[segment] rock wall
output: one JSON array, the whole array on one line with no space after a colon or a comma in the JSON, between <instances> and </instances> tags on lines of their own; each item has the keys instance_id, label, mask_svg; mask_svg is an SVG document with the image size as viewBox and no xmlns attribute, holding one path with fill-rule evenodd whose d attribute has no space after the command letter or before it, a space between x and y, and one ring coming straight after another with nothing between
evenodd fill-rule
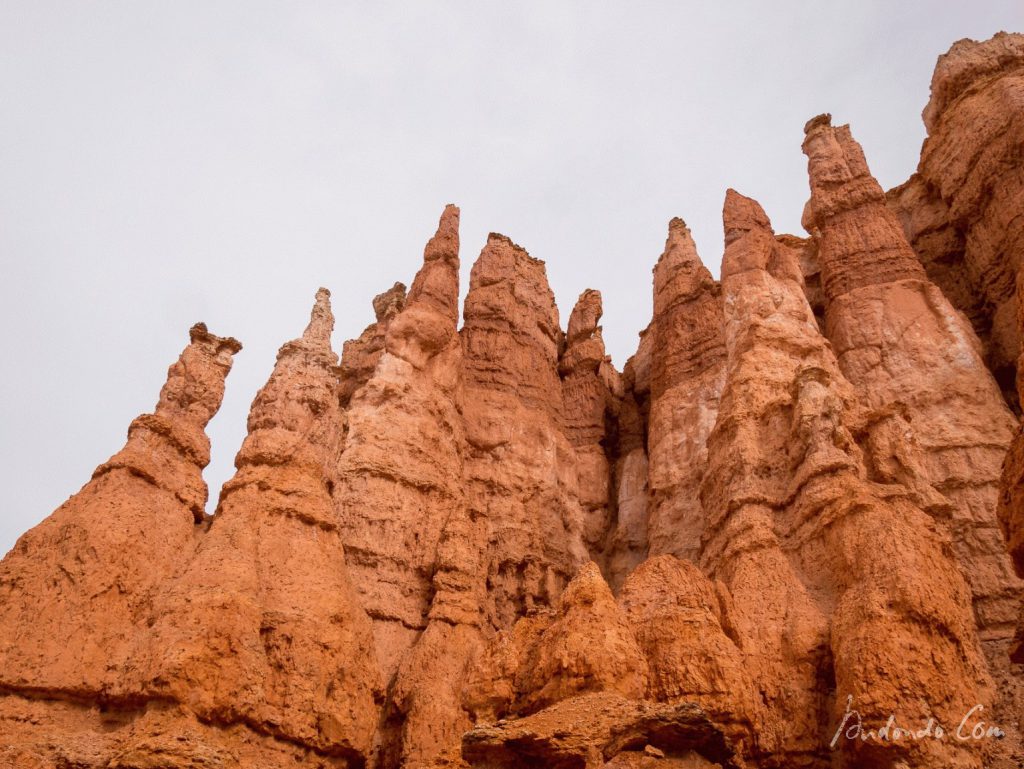
<instances>
[{"instance_id":1,"label":"rock wall","mask_svg":"<svg viewBox=\"0 0 1024 769\"><path fill-rule=\"evenodd\" d=\"M930 278L971 321L985 347L985 356L1009 402L1019 409L1014 380L1021 343L1017 322L1016 278L1024 248L1024 224L1018 216L1024 192L1024 35L1001 33L981 43L961 39L939 58L931 83L931 97L922 115L928 132L917 171L903 186L889 192L889 201Z\"/></svg>"},{"instance_id":2,"label":"rock wall","mask_svg":"<svg viewBox=\"0 0 1024 769\"><path fill-rule=\"evenodd\" d=\"M674 218L653 272L653 317L621 374L604 351L600 292L582 292L563 331L543 264L503 235L491 234L475 263L459 318L459 209L447 206L408 290L400 282L374 300L375 322L334 354L329 292L320 289L305 333L282 347L272 374L253 402L245 440L211 517L201 471L210 458L204 427L218 408L237 343L196 326L152 413L133 421L126 445L73 497L22 539L0 564L0 765L51 769L514 767L1013 767L1023 761L1024 446L1012 381L1024 320L1017 297L1024 196L1021 192L1022 36L1000 35L981 43L961 40L939 61L925 118L929 133L916 176L886 196L848 128L812 118L804 136L811 194L803 219L808 238L776 233L757 202L728 190L723 209L724 255L720 282L702 264L685 223Z\"/></svg>"}]
</instances>

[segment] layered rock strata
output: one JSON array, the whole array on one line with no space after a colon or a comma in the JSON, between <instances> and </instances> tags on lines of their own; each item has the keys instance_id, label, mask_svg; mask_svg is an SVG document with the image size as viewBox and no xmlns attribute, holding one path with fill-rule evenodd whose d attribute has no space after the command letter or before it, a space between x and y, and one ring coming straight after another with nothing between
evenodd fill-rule
<instances>
[{"instance_id":1,"label":"layered rock strata","mask_svg":"<svg viewBox=\"0 0 1024 769\"><path fill-rule=\"evenodd\" d=\"M669 553L695 561L701 550L701 537L705 529L704 514L697 493L707 462L707 439L715 423L724 372L724 329L720 288L698 257L695 244L685 223L679 218L671 220L665 250L654 268L654 318L649 332L652 336L650 359L650 407L648 437L650 508L647 533L650 554Z\"/></svg>"},{"instance_id":2,"label":"layered rock strata","mask_svg":"<svg viewBox=\"0 0 1024 769\"><path fill-rule=\"evenodd\" d=\"M931 83L931 97L922 115L928 134L916 173L903 185L889 193L890 206L897 212L908 238L929 275L957 308L965 313L985 344L985 356L1009 401L1017 408L1018 402L1014 380L1021 343L1017 322L1016 278L1024 249L1024 225L1019 214L1024 192L1024 35L1001 33L982 43L961 39L939 58Z\"/></svg>"},{"instance_id":3,"label":"layered rock strata","mask_svg":"<svg viewBox=\"0 0 1024 769\"><path fill-rule=\"evenodd\" d=\"M149 628L121 682L140 676L138 688L150 697L185 702L200 719L227 725L238 723L321 755L336 757L357 767L371 755L383 687L369 620L349 579L339 523L331 502L343 435L335 372L338 356L331 350L330 336L334 323L327 290L320 290L305 334L281 347L273 373L253 402L248 421L249 432L236 458L237 474L224 485L215 516L184 570L161 589L148 622Z\"/></svg>"},{"instance_id":4,"label":"layered rock strata","mask_svg":"<svg viewBox=\"0 0 1024 769\"><path fill-rule=\"evenodd\" d=\"M334 500L351 575L363 605L373 622L377 651L386 676L392 676L401 658L424 628L434 589L432 579L442 527L453 511L462 505L461 469L464 439L458 408L462 351L456 331L458 299L458 208L446 207L437 232L425 249L423 266L404 300L398 287L385 295L389 301L376 326L383 329L383 345L369 379L351 395L346 412L347 432L345 449L338 461Z\"/></svg>"},{"instance_id":5,"label":"layered rock strata","mask_svg":"<svg viewBox=\"0 0 1024 769\"><path fill-rule=\"evenodd\" d=\"M562 590L588 556L583 537L583 510L579 501L576 452L563 429L562 385L558 373L559 348L563 343L556 306L541 262L504 236L491 234L471 273L461 333L464 352L464 415L468 448L464 483L472 520L486 534L483 558L489 596L485 609L487 623L496 628L509 627L519 616L556 604Z\"/></svg>"},{"instance_id":6,"label":"layered rock strata","mask_svg":"<svg viewBox=\"0 0 1024 769\"><path fill-rule=\"evenodd\" d=\"M995 514L1001 465L1013 434L1014 418L1002 400L995 380L984 364L977 338L963 318L924 273L847 126L833 127L825 115L809 122L804 143L812 190L804 221L817 240L825 299L825 327L845 377L858 389L869 414L864 437L868 465L873 481L909 485L919 494L923 507L949 531L962 570L972 588L977 618L984 639L1001 640L1012 625L1022 592L1019 581L1015 579Z\"/></svg>"},{"instance_id":7,"label":"layered rock strata","mask_svg":"<svg viewBox=\"0 0 1024 769\"><path fill-rule=\"evenodd\" d=\"M760 206L730 190L723 209L726 244L722 276L726 321L727 375L719 417L708 444L711 459L702 491L711 531L703 556L712 574L722 579L731 597L731 623L764 706L763 723L755 730L768 754L812 755L822 751L823 724L841 721L848 696L866 722L884 723L889 714L907 713L930 699L937 682L931 669L904 665L904 657L915 649L928 649L949 683L947 698L931 703L932 713L943 723L951 723L978 702L989 702L983 661L971 610L970 593L934 522L919 507L911 488L873 484L854 436L864 417L854 389L844 376L805 299L799 262L793 250L777 241ZM850 766L982 765L966 746L931 743L872 745L853 740L836 745ZM866 537L865 532L886 532L884 537Z\"/></svg>"},{"instance_id":8,"label":"layered rock strata","mask_svg":"<svg viewBox=\"0 0 1024 769\"><path fill-rule=\"evenodd\" d=\"M95 471L91 480L47 519L18 540L0 568L0 621L5 632L0 637L0 688L70 696L96 697L119 685L118 674L138 629L151 610L153 599L168 578L178 570L192 547L197 523L202 523L208 490L201 474L210 457L210 441L203 430L220 406L233 354L242 349L236 340L211 335L202 323L191 328L189 344L169 371L154 412L137 417L130 425L126 446Z\"/></svg>"},{"instance_id":9,"label":"layered rock strata","mask_svg":"<svg viewBox=\"0 0 1024 769\"><path fill-rule=\"evenodd\" d=\"M564 430L576 453L579 499L583 512L583 539L591 556L599 560L604 560L609 530L616 515L618 501L612 487L613 461L619 453L617 426L621 401L625 394L621 376L606 353L598 322L603 312L600 292L588 289L579 298L570 316L564 347L558 366L562 384L563 420Z\"/></svg>"}]
</instances>

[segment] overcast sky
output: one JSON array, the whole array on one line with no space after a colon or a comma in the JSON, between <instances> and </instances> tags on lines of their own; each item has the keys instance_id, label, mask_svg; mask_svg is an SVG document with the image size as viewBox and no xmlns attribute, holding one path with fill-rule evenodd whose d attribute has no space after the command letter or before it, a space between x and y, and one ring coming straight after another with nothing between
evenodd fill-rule
<instances>
[{"instance_id":1,"label":"overcast sky","mask_svg":"<svg viewBox=\"0 0 1024 769\"><path fill-rule=\"evenodd\" d=\"M717 275L722 249L720 211L729 185L762 202L778 231L796 232L808 190L801 146L803 122L824 110L851 125L883 187L902 183L915 168L924 132L920 117L936 57L956 39L1024 29L1021 1L922 2L484 3L49 2L0 0L0 320L5 331L0 389L0 553L86 482L94 468L121 447L131 418L150 409L194 321L242 341L223 408L210 427L214 460L206 472L214 503L243 436L248 405L271 369L278 345L302 332L317 286L331 288L336 318L335 349L372 321L371 298L397 280L410 283L445 202L462 206L463 285L489 230L505 233L546 263L564 323L579 292L591 286L603 292L605 340L620 368L650 317L650 270L663 246L668 219L679 214L690 224L705 261Z\"/></svg>"}]
</instances>

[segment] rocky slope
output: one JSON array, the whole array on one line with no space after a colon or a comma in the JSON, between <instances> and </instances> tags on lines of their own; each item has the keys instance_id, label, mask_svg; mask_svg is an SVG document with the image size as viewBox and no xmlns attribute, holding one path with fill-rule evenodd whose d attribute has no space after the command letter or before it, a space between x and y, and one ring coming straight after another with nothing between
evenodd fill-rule
<instances>
[{"instance_id":1,"label":"rocky slope","mask_svg":"<svg viewBox=\"0 0 1024 769\"><path fill-rule=\"evenodd\" d=\"M196 326L153 411L131 423L127 444L76 495L20 540L0 565L0 765L39 768L434 767L1014 767L1024 761L1021 732L1024 715L1024 436L1014 414L1022 400L1013 383L1024 330L1019 263L1024 239L1024 36L1001 34L986 42L960 41L939 60L924 118L929 133L916 175L884 194L849 128L819 115L804 130L811 195L802 218L809 237L776 234L759 204L730 189L723 206L724 254L720 282L703 265L684 221L674 218L653 275L653 318L621 373L604 353L599 292L583 292L563 329L543 264L503 235L491 234L472 268L459 326L459 209L447 206L409 289L399 283L373 300L376 321L336 356L328 291L319 290L306 332L281 348L273 373L253 402L246 436L213 515L206 516L207 424L219 406L237 343Z\"/></svg>"}]
</instances>

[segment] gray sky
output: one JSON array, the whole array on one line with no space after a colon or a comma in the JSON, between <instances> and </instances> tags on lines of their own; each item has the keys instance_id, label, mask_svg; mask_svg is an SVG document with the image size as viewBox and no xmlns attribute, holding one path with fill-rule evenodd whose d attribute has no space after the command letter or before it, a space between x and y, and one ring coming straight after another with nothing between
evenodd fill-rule
<instances>
[{"instance_id":1,"label":"gray sky","mask_svg":"<svg viewBox=\"0 0 1024 769\"><path fill-rule=\"evenodd\" d=\"M197 320L244 343L230 378L224 406L210 427L214 459L206 474L213 501L232 468L251 399L270 371L278 345L302 332L317 286L330 287L337 319L335 349L372 320L371 298L397 280L410 283L445 202L462 206L463 282L489 231L504 232L544 261L565 323L576 296L587 286L603 291L607 347L621 368L650 316L650 274L672 216L681 215L693 230L703 258L716 274L722 251L720 208L729 185L761 201L778 231L801 233L799 217L808 192L801 146L803 122L824 110L851 125L883 187L899 184L914 170L924 133L920 118L935 60L955 39L1024 28L1021 1L923 2L487 3L44 2L0 0L0 318L6 331L0 393L0 553L86 482L94 468L122 446L130 419L152 409L167 371Z\"/></svg>"}]
</instances>

